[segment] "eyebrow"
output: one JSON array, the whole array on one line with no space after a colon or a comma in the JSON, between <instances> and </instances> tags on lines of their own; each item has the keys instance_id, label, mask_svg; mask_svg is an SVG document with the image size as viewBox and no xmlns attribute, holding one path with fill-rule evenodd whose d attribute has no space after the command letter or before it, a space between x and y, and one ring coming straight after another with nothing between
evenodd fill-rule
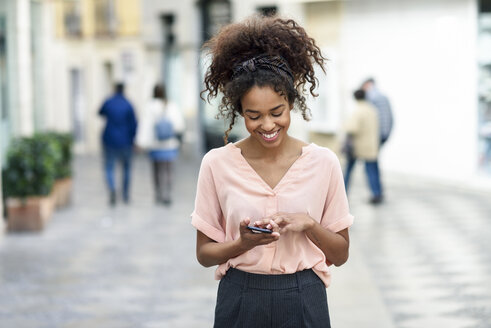
<instances>
[{"instance_id":1,"label":"eyebrow","mask_svg":"<svg viewBox=\"0 0 491 328\"><path fill-rule=\"evenodd\" d=\"M252 113L259 113L259 111L254 110L250 109L246 109L245 112ZM284 106L284 104L281 104L269 110L270 112L275 110L279 108Z\"/></svg>"}]
</instances>

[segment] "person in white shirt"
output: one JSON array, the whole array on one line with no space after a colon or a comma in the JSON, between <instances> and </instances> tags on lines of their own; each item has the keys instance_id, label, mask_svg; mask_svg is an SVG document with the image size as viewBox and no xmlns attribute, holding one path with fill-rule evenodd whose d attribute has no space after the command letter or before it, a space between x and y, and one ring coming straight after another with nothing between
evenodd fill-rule
<instances>
[{"instance_id":1,"label":"person in white shirt","mask_svg":"<svg viewBox=\"0 0 491 328\"><path fill-rule=\"evenodd\" d=\"M146 104L138 131L136 141L137 145L147 151L153 167L153 177L155 192L156 202L166 205L171 205L172 173L172 164L179 154L180 142L178 136L183 134L185 126L183 118L177 106L167 100L165 88L162 84L158 84L154 87L153 94L153 98ZM172 131L171 135L164 139L159 139L156 130L156 125L163 119L171 123Z\"/></svg>"}]
</instances>

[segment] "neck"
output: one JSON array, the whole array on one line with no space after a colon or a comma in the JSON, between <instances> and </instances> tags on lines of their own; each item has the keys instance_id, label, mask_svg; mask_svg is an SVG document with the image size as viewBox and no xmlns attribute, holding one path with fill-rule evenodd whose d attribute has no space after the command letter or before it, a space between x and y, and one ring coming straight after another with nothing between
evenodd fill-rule
<instances>
[{"instance_id":1,"label":"neck","mask_svg":"<svg viewBox=\"0 0 491 328\"><path fill-rule=\"evenodd\" d=\"M249 150L250 148L250 153L253 157L260 158L273 161L277 159L286 154L288 149L293 142L293 140L289 135L277 147L273 147L269 148L265 147L259 142L255 139L251 138L249 139L250 145Z\"/></svg>"}]
</instances>

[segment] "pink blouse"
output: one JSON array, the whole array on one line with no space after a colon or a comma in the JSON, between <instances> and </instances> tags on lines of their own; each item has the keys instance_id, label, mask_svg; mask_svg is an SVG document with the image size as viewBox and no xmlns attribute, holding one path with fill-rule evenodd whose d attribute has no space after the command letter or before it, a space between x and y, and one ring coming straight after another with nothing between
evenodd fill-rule
<instances>
[{"instance_id":1,"label":"pink blouse","mask_svg":"<svg viewBox=\"0 0 491 328\"><path fill-rule=\"evenodd\" d=\"M192 225L207 236L217 242L231 241L239 238L239 222L247 217L253 222L278 212L299 213L307 213L324 227L334 232L340 231L352 225L353 217L350 213L340 164L335 154L328 149L312 144L303 147L301 156L296 160L273 190L257 173L242 156L240 148L229 142L226 146L209 151L202 160L199 176L194 210L192 214ZM312 268L328 287L330 280L330 273L324 253L310 240L304 232L288 232L281 235L278 241L266 245L258 246L218 266L214 276L218 281L230 267L253 273L266 274L278 274L291 273Z\"/></svg>"}]
</instances>

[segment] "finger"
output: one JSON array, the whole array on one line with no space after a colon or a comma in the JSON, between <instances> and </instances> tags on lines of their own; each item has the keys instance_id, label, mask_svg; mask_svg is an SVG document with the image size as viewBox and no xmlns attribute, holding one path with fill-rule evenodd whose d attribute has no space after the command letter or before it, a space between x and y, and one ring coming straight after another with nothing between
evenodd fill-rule
<instances>
[{"instance_id":1,"label":"finger","mask_svg":"<svg viewBox=\"0 0 491 328\"><path fill-rule=\"evenodd\" d=\"M260 227L264 227L265 226L269 223L269 219L264 219L262 220L258 220L254 222L254 226Z\"/></svg>"},{"instance_id":2,"label":"finger","mask_svg":"<svg viewBox=\"0 0 491 328\"><path fill-rule=\"evenodd\" d=\"M243 227L245 227L250 224L250 218L247 217L241 221L240 224Z\"/></svg>"},{"instance_id":3,"label":"finger","mask_svg":"<svg viewBox=\"0 0 491 328\"><path fill-rule=\"evenodd\" d=\"M271 228L268 228L275 232L279 232L280 228L278 224L273 220L270 220L269 224L267 225Z\"/></svg>"},{"instance_id":4,"label":"finger","mask_svg":"<svg viewBox=\"0 0 491 328\"><path fill-rule=\"evenodd\" d=\"M283 226L287 224L287 223L286 219L282 216L277 216L279 217L275 218L274 222L279 226Z\"/></svg>"}]
</instances>

